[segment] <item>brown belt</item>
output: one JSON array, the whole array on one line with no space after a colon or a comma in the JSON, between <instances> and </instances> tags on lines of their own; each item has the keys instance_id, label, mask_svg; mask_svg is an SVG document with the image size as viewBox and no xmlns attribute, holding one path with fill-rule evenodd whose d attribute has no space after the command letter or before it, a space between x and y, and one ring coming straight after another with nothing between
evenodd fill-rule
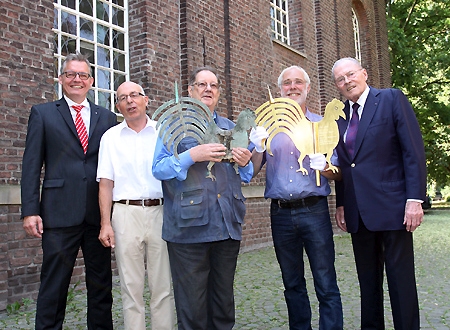
<instances>
[{"instance_id":1,"label":"brown belt","mask_svg":"<svg viewBox=\"0 0 450 330\"><path fill-rule=\"evenodd\" d=\"M161 199L152 199L132 200L120 200L115 202L118 203L124 204L128 205L141 206L145 207L144 206L148 207L153 206L163 205L164 201L162 197Z\"/></svg>"}]
</instances>

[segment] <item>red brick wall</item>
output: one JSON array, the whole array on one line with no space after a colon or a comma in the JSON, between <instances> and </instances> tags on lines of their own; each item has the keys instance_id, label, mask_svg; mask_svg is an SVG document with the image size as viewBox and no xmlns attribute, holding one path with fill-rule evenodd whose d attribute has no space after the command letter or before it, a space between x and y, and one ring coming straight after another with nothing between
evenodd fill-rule
<instances>
[{"instance_id":1,"label":"red brick wall","mask_svg":"<svg viewBox=\"0 0 450 330\"><path fill-rule=\"evenodd\" d=\"M2 1L0 11L0 151L0 310L6 309L6 305L23 297L34 297L39 286L40 254L40 241L25 238L20 219L20 209L17 200L17 193L21 175L21 161L25 142L26 128L30 108L34 104L52 100L53 96L52 84L53 70L52 28L53 22L53 1L49 0L19 2L11 0Z\"/></svg>"},{"instance_id":2,"label":"red brick wall","mask_svg":"<svg viewBox=\"0 0 450 330\"><path fill-rule=\"evenodd\" d=\"M249 107L253 109L268 100L267 85L274 97L279 96L275 82L282 68L295 64L303 66L311 76L311 90L308 100L310 110L321 113L331 98L339 96L330 78L332 65L337 58L354 55L353 31L351 19L351 6L355 9L360 19L363 63L368 69L370 83L377 87L390 86L389 58L383 0L337 0L289 1L290 16L291 48L270 40L269 0L236 1L143 0L129 2L130 79L142 85L150 99L148 111L152 113L162 103L174 97L173 84L175 80L184 84L182 94L186 95L186 83L188 75L193 68L206 64L216 67L224 82L219 110L222 114L236 117L240 110ZM0 252L0 310L5 309L7 305L24 297L36 298L42 255L40 240L25 237L20 218L20 197L21 158L23 153L29 109L34 104L53 100L53 0L36 1L26 0L19 4L12 0L4 0L0 9ZM244 226L243 251L271 243L269 212L269 202L262 197L265 170L249 184L242 185L247 197L247 214ZM83 262L79 258L71 283L83 281ZM334 195L329 197L330 210L334 218Z\"/></svg>"}]
</instances>

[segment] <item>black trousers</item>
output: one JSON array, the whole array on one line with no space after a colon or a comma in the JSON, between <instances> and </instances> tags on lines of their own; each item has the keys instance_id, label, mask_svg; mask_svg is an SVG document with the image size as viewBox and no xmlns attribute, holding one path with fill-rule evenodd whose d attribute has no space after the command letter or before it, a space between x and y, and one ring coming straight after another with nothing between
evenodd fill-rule
<instances>
[{"instance_id":1,"label":"black trousers","mask_svg":"<svg viewBox=\"0 0 450 330\"><path fill-rule=\"evenodd\" d=\"M361 294L361 329L367 329L385 330L383 299L383 276L385 267L395 330L420 330L420 323L418 299L416 285L414 264L413 235L405 230L370 232L360 219L358 232L351 235Z\"/></svg>"},{"instance_id":2,"label":"black trousers","mask_svg":"<svg viewBox=\"0 0 450 330\"><path fill-rule=\"evenodd\" d=\"M231 330L235 322L235 309L233 288L235 272L240 245L240 241L228 239L223 241L204 243L183 244L168 242L168 249L174 290L174 294L178 323L178 330Z\"/></svg>"},{"instance_id":3,"label":"black trousers","mask_svg":"<svg viewBox=\"0 0 450 330\"><path fill-rule=\"evenodd\" d=\"M41 283L38 296L35 328L39 330L54 329L61 329L64 319L68 289L76 258L80 247L83 252L86 272L87 302L87 323L88 329L93 330L103 329L112 330L112 293L111 250L102 246L98 239L99 227L84 224L79 226L53 229L45 229L42 237L43 259L41 273Z\"/></svg>"}]
</instances>

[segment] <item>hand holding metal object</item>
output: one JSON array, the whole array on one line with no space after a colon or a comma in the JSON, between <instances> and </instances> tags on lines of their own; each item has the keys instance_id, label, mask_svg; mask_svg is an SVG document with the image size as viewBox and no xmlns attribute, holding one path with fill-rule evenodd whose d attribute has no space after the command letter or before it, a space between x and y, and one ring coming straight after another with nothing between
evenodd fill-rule
<instances>
[{"instance_id":1,"label":"hand holding metal object","mask_svg":"<svg viewBox=\"0 0 450 330\"><path fill-rule=\"evenodd\" d=\"M157 120L156 128L159 129L159 136L168 150L169 150L179 159L178 146L182 139L189 137L193 138L198 144L219 143L223 144L227 148L226 155L222 158L232 162L232 155L231 150L236 147L242 147L247 148L249 143L247 131L252 127L255 127L255 121L256 115L252 110L246 109L240 112L235 127L231 130L225 130L218 127L215 122L210 109L203 103L196 99L188 97L179 98L177 84L175 81L175 98L161 105L155 112L152 117L153 120ZM210 162L207 167L207 177L215 181L215 176L210 172L215 162ZM238 172L238 167L235 163L234 166L237 174Z\"/></svg>"},{"instance_id":2,"label":"hand holding metal object","mask_svg":"<svg viewBox=\"0 0 450 330\"><path fill-rule=\"evenodd\" d=\"M331 164L331 157L335 148L339 141L339 132L338 127L336 121L341 117L345 119L346 117L343 111L344 105L339 99L334 99L326 105L324 116L322 120L313 124L318 124L314 131L317 131L317 141L315 147L315 152L318 153L326 154L326 159L330 167L326 170L330 170L335 173L337 171L337 167Z\"/></svg>"}]
</instances>

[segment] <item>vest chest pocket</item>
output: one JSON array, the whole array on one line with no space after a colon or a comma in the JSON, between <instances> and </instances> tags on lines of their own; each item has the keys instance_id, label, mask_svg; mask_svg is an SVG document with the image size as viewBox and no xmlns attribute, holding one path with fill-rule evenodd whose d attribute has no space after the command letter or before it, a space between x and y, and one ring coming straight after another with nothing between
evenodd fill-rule
<instances>
[{"instance_id":1,"label":"vest chest pocket","mask_svg":"<svg viewBox=\"0 0 450 330\"><path fill-rule=\"evenodd\" d=\"M206 206L204 202L203 189L193 191L185 192L181 193L180 210L180 215L182 220L188 220L186 221L181 221L180 227L198 226L206 224L209 220L204 219L204 215Z\"/></svg>"}]
</instances>

